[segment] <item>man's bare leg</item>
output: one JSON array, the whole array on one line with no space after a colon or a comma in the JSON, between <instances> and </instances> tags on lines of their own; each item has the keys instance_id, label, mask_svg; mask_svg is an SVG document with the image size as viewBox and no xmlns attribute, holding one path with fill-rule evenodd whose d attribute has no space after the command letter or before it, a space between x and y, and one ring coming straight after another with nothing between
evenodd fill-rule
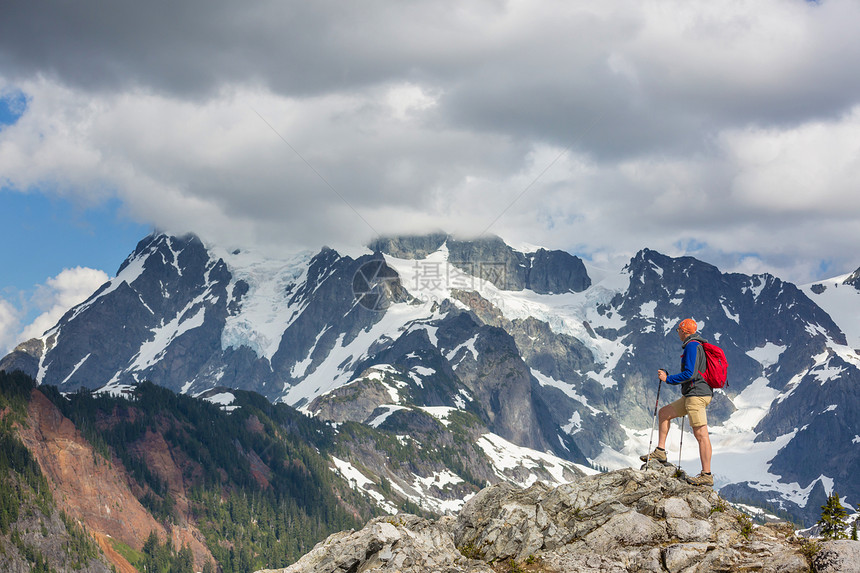
<instances>
[{"instance_id":1,"label":"man's bare leg","mask_svg":"<svg viewBox=\"0 0 860 573\"><path fill-rule=\"evenodd\" d=\"M705 473L711 473L711 464L712 448L707 425L703 425L692 429L693 433L699 444L699 453L702 466L702 471Z\"/></svg>"},{"instance_id":2,"label":"man's bare leg","mask_svg":"<svg viewBox=\"0 0 860 573\"><path fill-rule=\"evenodd\" d=\"M658 447L664 450L671 421L675 416L674 409L669 406L664 406L659 411L659 422L658 427L659 431L658 438Z\"/></svg>"}]
</instances>

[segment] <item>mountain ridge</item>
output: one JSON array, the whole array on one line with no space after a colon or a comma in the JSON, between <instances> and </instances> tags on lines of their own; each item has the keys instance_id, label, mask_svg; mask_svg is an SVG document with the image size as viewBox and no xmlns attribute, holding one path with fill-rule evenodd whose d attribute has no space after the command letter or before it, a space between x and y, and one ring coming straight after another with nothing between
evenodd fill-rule
<instances>
[{"instance_id":1,"label":"mountain ridge","mask_svg":"<svg viewBox=\"0 0 860 573\"><path fill-rule=\"evenodd\" d=\"M209 248L193 235L178 237L154 234L142 241L113 278L41 338L21 345L0 362L0 369L19 368L66 390L151 380L179 392L197 395L220 386L243 388L334 421L393 424L401 417L428 415L444 423L442 407L471 414L482 428L519 446L547 452L567 461L603 467L629 466L645 446L653 409L656 368L669 368L679 349L670 329L681 318L692 316L701 324L703 334L724 347L730 360L730 386L709 407L719 487L731 485L745 496L786 511L805 522L817 513L811 496L837 489L852 504L860 494L851 480L860 463L852 442L859 426L857 400L858 356L843 328L819 304L838 291L826 284L821 294L766 275L727 274L692 257L673 258L644 248L622 269L593 284L571 270L588 267L575 256L558 251L535 268L536 257L513 249L497 237L470 241L442 234L380 240L355 260L328 248L273 260L256 258L249 252ZM370 264L380 282L360 285L385 305L375 308L356 296L356 276ZM546 294L530 289L525 269L556 269L559 275L540 279ZM848 282L839 293L843 307L860 308L851 293L860 293ZM811 448L815 453L815 465L803 463ZM810 418L804 409L809 400L817 406ZM696 464L690 447L685 463ZM344 394L349 385L362 391Z\"/></svg>"}]
</instances>

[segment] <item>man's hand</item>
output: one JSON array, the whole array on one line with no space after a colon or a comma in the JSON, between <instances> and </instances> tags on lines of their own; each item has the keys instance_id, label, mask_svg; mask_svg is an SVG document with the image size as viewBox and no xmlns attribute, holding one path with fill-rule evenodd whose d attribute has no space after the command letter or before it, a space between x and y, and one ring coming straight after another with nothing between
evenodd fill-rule
<instances>
[{"instance_id":1,"label":"man's hand","mask_svg":"<svg viewBox=\"0 0 860 573\"><path fill-rule=\"evenodd\" d=\"M667 378L668 374L665 370L661 369L658 369L658 377L661 382L665 382Z\"/></svg>"}]
</instances>

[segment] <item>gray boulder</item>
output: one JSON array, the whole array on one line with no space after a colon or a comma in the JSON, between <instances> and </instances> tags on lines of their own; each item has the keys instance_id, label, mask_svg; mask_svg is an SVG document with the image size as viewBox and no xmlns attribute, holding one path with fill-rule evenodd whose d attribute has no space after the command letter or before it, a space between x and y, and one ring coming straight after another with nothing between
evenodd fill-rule
<instances>
[{"instance_id":1,"label":"gray boulder","mask_svg":"<svg viewBox=\"0 0 860 573\"><path fill-rule=\"evenodd\" d=\"M846 573L851 572L856 573L860 572L860 542L848 540L834 540L823 543L821 550L813 557L813 570L817 573Z\"/></svg>"},{"instance_id":2,"label":"gray boulder","mask_svg":"<svg viewBox=\"0 0 860 573\"><path fill-rule=\"evenodd\" d=\"M483 562L466 558L455 546L444 518L436 523L413 515L403 514L398 516L377 518L369 522L362 530L337 533L318 544L297 562L286 569L264 570L258 573L323 573L374 572L425 573L429 571L443 573L493 573L492 569Z\"/></svg>"}]
</instances>

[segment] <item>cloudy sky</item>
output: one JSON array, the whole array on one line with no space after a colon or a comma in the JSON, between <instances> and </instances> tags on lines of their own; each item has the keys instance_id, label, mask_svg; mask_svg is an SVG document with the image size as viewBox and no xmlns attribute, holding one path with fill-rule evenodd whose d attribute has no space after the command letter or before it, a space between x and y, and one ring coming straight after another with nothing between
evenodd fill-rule
<instances>
[{"instance_id":1,"label":"cloudy sky","mask_svg":"<svg viewBox=\"0 0 860 573\"><path fill-rule=\"evenodd\" d=\"M139 240L155 228L178 233L193 231L212 244L282 250L365 243L377 235L443 230L469 237L490 232L512 241L563 249L613 269L645 246L672 255L690 254L732 272L769 273L800 283L854 271L860 264L860 6L856 0L732 0L470 1L435 0L340 2L105 1L41 2L6 0L0 7L0 264L0 351L39 330L109 277Z\"/></svg>"}]
</instances>

